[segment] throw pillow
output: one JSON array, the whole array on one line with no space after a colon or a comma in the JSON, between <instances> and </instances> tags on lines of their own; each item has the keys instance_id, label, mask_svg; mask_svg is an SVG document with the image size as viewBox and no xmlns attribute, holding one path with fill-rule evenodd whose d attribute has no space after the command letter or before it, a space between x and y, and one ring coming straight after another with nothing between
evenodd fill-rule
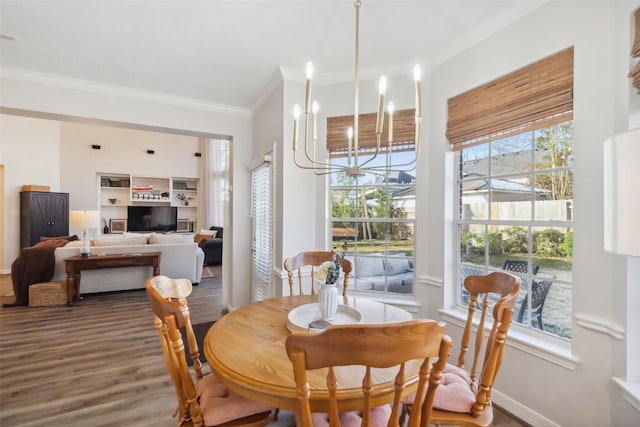
<instances>
[{"instance_id":1,"label":"throw pillow","mask_svg":"<svg viewBox=\"0 0 640 427\"><path fill-rule=\"evenodd\" d=\"M385 272L382 258L364 257L358 257L356 260L355 270L356 274L356 277L384 276Z\"/></svg>"},{"instance_id":2,"label":"throw pillow","mask_svg":"<svg viewBox=\"0 0 640 427\"><path fill-rule=\"evenodd\" d=\"M387 258L386 262L387 266L387 271L389 275L394 275L403 273L411 270L410 265L408 259L404 258Z\"/></svg>"},{"instance_id":3,"label":"throw pillow","mask_svg":"<svg viewBox=\"0 0 640 427\"><path fill-rule=\"evenodd\" d=\"M198 244L203 240L211 239L215 237L216 235L216 231L213 231L212 234L196 234L194 238L194 242Z\"/></svg>"}]
</instances>

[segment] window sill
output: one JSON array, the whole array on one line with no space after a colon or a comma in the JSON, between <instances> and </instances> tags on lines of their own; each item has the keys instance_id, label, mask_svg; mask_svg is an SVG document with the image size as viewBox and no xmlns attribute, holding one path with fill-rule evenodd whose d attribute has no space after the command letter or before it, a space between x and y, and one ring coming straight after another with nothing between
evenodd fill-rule
<instances>
[{"instance_id":1,"label":"window sill","mask_svg":"<svg viewBox=\"0 0 640 427\"><path fill-rule=\"evenodd\" d=\"M522 351L539 358L570 370L575 370L579 360L571 355L570 343L552 341L539 336L535 333L529 333L516 327L512 327L508 333L508 338L505 345ZM466 320L466 311L464 312L452 309L444 309L440 311L444 321L458 326L463 328ZM473 323L477 326L477 321Z\"/></svg>"},{"instance_id":2,"label":"window sill","mask_svg":"<svg viewBox=\"0 0 640 427\"><path fill-rule=\"evenodd\" d=\"M413 295L409 297L401 297L393 296L390 294L383 294L381 295L377 293L375 294L363 292L349 292L349 296L357 296L363 298L370 299L379 302L397 307L405 310L411 313L418 313L422 305L416 301Z\"/></svg>"},{"instance_id":3,"label":"window sill","mask_svg":"<svg viewBox=\"0 0 640 427\"><path fill-rule=\"evenodd\" d=\"M640 383L636 382L627 382L621 378L613 377L613 381L622 389L624 399L628 401L636 410L640 411Z\"/></svg>"}]
</instances>

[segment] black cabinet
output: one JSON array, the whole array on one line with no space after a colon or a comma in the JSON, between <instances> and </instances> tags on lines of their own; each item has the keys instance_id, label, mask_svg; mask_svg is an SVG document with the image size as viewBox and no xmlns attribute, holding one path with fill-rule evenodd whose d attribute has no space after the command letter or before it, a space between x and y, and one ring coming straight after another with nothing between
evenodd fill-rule
<instances>
[{"instance_id":1,"label":"black cabinet","mask_svg":"<svg viewBox=\"0 0 640 427\"><path fill-rule=\"evenodd\" d=\"M30 191L30 192L20 192L20 248L31 246L40 241L40 237L65 236L69 234L69 193L63 193L45 192Z\"/></svg>"}]
</instances>

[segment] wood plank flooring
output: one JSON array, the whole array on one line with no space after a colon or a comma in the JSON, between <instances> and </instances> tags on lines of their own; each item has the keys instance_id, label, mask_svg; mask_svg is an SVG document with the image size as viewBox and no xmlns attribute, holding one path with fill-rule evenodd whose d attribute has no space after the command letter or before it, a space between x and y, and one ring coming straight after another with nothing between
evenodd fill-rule
<instances>
[{"instance_id":1,"label":"wood plank flooring","mask_svg":"<svg viewBox=\"0 0 640 427\"><path fill-rule=\"evenodd\" d=\"M0 426L17 427L54 426L74 427L79 426L143 426L168 427L177 425L177 420L170 416L176 405L175 393L164 365L160 341L153 323L153 317L144 290L117 293L86 295L84 300L71 307L28 307L0 308ZM219 268L213 270L217 278L203 280L193 291L189 303L194 324L220 318L223 307L220 282L221 272ZM10 276L0 276L0 303L13 302ZM518 427L524 425L496 409L494 425L498 427ZM295 420L289 411L281 411L279 418L269 427L290 427ZM206 362L203 369L208 372Z\"/></svg>"},{"instance_id":2,"label":"wood plank flooring","mask_svg":"<svg viewBox=\"0 0 640 427\"><path fill-rule=\"evenodd\" d=\"M26 307L0 308L0 426L41 426L45 425L74 426L175 426L178 421L170 416L176 405L174 390L164 365L160 341L153 323L153 316L144 291L130 291L121 293L85 295L84 300L71 307ZM193 324L220 318L223 307L219 274L217 278L204 280L194 289L189 301ZM0 297L0 303L13 302L13 297Z\"/></svg>"}]
</instances>

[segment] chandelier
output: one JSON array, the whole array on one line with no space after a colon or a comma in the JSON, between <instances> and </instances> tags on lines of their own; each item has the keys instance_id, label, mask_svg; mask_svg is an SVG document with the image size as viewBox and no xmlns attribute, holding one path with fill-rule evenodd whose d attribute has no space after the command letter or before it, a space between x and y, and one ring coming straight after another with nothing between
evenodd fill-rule
<instances>
[{"instance_id":1,"label":"chandelier","mask_svg":"<svg viewBox=\"0 0 640 427\"><path fill-rule=\"evenodd\" d=\"M392 172L400 172L414 169L420 148L421 102L421 90L420 86L421 70L419 65L415 65L414 69L415 91L415 121L414 154L411 161L402 163L392 164L391 159L393 148L393 121L394 107L392 101L387 104L388 126L388 147L381 147L384 122L384 99L386 94L387 84L386 75L379 78L379 96L375 127L376 144L373 152L369 151L365 154L359 144L359 13L361 4L361 0L356 0L354 4L355 10L355 93L353 127L349 127L345 139L347 143L347 159L345 166L316 159L318 105L317 101L311 102L311 85L313 74L313 64L309 62L306 68L306 94L304 108L304 157L301 163L297 158L299 125L301 110L299 105L294 105L293 156L294 163L298 168L311 170L318 175L323 175L337 173L344 173L351 177L361 177L368 173L387 176ZM384 164L373 164L373 162L382 151L386 157ZM361 160L367 155L366 161Z\"/></svg>"}]
</instances>

